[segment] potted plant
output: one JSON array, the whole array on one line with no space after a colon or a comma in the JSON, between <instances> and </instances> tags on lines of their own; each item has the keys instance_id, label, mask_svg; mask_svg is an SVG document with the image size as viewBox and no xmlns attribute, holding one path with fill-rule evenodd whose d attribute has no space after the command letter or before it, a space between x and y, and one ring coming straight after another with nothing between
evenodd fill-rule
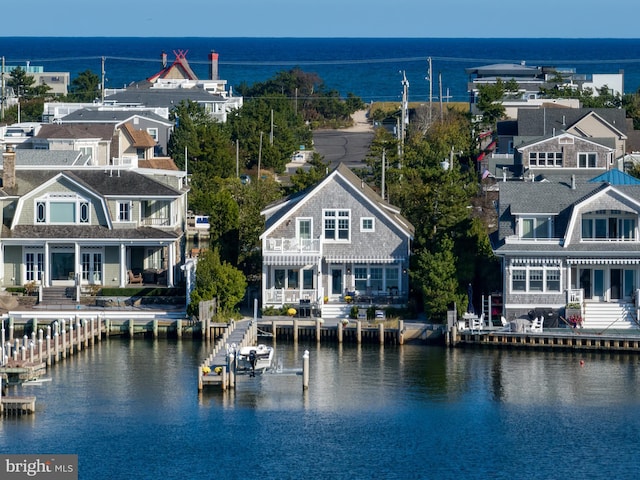
<instances>
[{"instance_id":1,"label":"potted plant","mask_svg":"<svg viewBox=\"0 0 640 480\"><path fill-rule=\"evenodd\" d=\"M346 295L344 298L345 302L349 304L351 304L353 300L353 297L349 295Z\"/></svg>"}]
</instances>

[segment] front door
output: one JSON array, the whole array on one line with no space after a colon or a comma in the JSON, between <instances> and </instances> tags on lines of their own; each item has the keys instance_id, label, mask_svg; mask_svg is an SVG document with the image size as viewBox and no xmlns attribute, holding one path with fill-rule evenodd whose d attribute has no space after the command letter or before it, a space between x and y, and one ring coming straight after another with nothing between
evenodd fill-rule
<instances>
[{"instance_id":1,"label":"front door","mask_svg":"<svg viewBox=\"0 0 640 480\"><path fill-rule=\"evenodd\" d=\"M610 271L610 282L609 299L613 301L621 300L623 297L623 269L618 269L612 268Z\"/></svg>"},{"instance_id":2,"label":"front door","mask_svg":"<svg viewBox=\"0 0 640 480\"><path fill-rule=\"evenodd\" d=\"M75 256L73 252L52 252L51 256L50 275L52 284L63 285L73 284L75 279Z\"/></svg>"},{"instance_id":3,"label":"front door","mask_svg":"<svg viewBox=\"0 0 640 480\"><path fill-rule=\"evenodd\" d=\"M340 269L331 269L331 295L342 295L343 291L343 271L340 267Z\"/></svg>"}]
</instances>

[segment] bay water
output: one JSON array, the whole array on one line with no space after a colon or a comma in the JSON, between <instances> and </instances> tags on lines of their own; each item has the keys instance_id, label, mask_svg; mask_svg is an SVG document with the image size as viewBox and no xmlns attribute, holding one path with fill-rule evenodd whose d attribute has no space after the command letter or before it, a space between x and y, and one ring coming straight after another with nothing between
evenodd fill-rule
<instances>
[{"instance_id":1,"label":"bay water","mask_svg":"<svg viewBox=\"0 0 640 480\"><path fill-rule=\"evenodd\" d=\"M310 478L345 479L510 479L635 478L640 462L640 359L637 355L480 349L454 349L417 345L392 346L276 343L276 358L286 371L301 368L304 350L310 351L310 388L304 393L299 375L269 374L256 378L240 377L236 390L224 393L214 389L197 392L196 370L210 347L198 341L110 339L51 367L47 375L53 380L40 385L12 387L9 394L37 395L36 414L0 419L0 452L20 454L78 454L80 479L287 479Z\"/></svg>"}]
</instances>

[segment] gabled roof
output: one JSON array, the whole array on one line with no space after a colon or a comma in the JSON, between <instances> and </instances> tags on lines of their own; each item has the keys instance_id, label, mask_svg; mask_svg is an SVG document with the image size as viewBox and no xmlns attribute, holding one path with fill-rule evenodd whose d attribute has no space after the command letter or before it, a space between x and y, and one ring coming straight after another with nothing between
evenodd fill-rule
<instances>
[{"instance_id":1,"label":"gabled roof","mask_svg":"<svg viewBox=\"0 0 640 480\"><path fill-rule=\"evenodd\" d=\"M588 181L593 183L600 182L605 182L611 185L640 185L640 179L639 179L617 169L613 169L606 172Z\"/></svg>"},{"instance_id":2,"label":"gabled roof","mask_svg":"<svg viewBox=\"0 0 640 480\"><path fill-rule=\"evenodd\" d=\"M43 125L34 138L45 139L92 139L111 140L114 132L114 124L84 123L76 123L74 124L47 124Z\"/></svg>"},{"instance_id":3,"label":"gabled roof","mask_svg":"<svg viewBox=\"0 0 640 480\"><path fill-rule=\"evenodd\" d=\"M626 130L626 113L624 109L601 108L590 109L584 108L577 109L569 108L545 108L541 109L518 109L518 135L531 137L549 135L567 130L578 123L582 119L591 114L595 114L612 128L624 134Z\"/></svg>"},{"instance_id":4,"label":"gabled roof","mask_svg":"<svg viewBox=\"0 0 640 480\"><path fill-rule=\"evenodd\" d=\"M121 128L124 133L128 136L131 141L132 146L136 148L151 148L155 146L155 142L148 132L141 130L135 129L131 123L127 122Z\"/></svg>"},{"instance_id":5,"label":"gabled roof","mask_svg":"<svg viewBox=\"0 0 640 480\"><path fill-rule=\"evenodd\" d=\"M322 181L313 187L297 194L267 206L260 214L264 215L273 214L266 221L265 230L260 238L267 236L284 218L289 216L330 182L334 181L338 176L346 181L352 188L354 195L359 195L382 214L388 218L411 238L413 238L414 228L412 224L400 214L399 209L387 202L345 165L341 163Z\"/></svg>"},{"instance_id":6,"label":"gabled roof","mask_svg":"<svg viewBox=\"0 0 640 480\"><path fill-rule=\"evenodd\" d=\"M172 158L166 157L156 157L148 159L138 159L138 167L142 169L151 169L162 170L179 171L179 169Z\"/></svg>"},{"instance_id":7,"label":"gabled roof","mask_svg":"<svg viewBox=\"0 0 640 480\"><path fill-rule=\"evenodd\" d=\"M191 68L186 58L187 51L177 50L179 51L173 51L176 57L173 63L159 71L159 72L148 78L148 81L152 83L160 79L166 79L164 78L173 79L198 80L198 78Z\"/></svg>"},{"instance_id":8,"label":"gabled roof","mask_svg":"<svg viewBox=\"0 0 640 480\"><path fill-rule=\"evenodd\" d=\"M95 123L116 124L124 122L131 121L136 117L171 126L173 122L168 122L165 118L150 111L146 110L140 110L133 112L130 110L120 109L108 110L97 108L84 108L73 112L65 116L61 119L61 123Z\"/></svg>"},{"instance_id":9,"label":"gabled roof","mask_svg":"<svg viewBox=\"0 0 640 480\"><path fill-rule=\"evenodd\" d=\"M597 146L605 147L615 151L615 141L609 138L602 139L581 137L573 134L564 132L554 135L548 135L540 137L522 139L522 142L519 142L516 148L519 152L523 148L546 143L553 140L559 141L564 138L571 138L578 141L588 143Z\"/></svg>"},{"instance_id":10,"label":"gabled roof","mask_svg":"<svg viewBox=\"0 0 640 480\"><path fill-rule=\"evenodd\" d=\"M121 105L143 105L149 107L163 107L171 109L179 104L183 101L191 101L199 103L227 102L222 96L212 94L201 88L196 87L190 88L153 89L135 88L130 88L107 97L106 100L113 101Z\"/></svg>"},{"instance_id":11,"label":"gabled roof","mask_svg":"<svg viewBox=\"0 0 640 480\"><path fill-rule=\"evenodd\" d=\"M181 192L155 180L148 176L129 170L122 170L112 171L108 169L89 169L66 170L56 170L16 170L16 186L11 189L3 188L0 192L0 196L23 196L33 191L59 175L69 179L82 187L104 197L127 197L131 198L168 197L178 197Z\"/></svg>"}]
</instances>

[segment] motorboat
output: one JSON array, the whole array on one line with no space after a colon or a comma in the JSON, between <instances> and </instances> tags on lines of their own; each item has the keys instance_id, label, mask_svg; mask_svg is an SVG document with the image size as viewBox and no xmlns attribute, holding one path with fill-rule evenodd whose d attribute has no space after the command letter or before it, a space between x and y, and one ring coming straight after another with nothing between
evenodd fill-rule
<instances>
[{"instance_id":1,"label":"motorboat","mask_svg":"<svg viewBox=\"0 0 640 480\"><path fill-rule=\"evenodd\" d=\"M48 377L42 378L35 377L29 379L22 382L22 385L26 386L33 385L40 385L47 382L50 382L52 379Z\"/></svg>"},{"instance_id":2,"label":"motorboat","mask_svg":"<svg viewBox=\"0 0 640 480\"><path fill-rule=\"evenodd\" d=\"M242 347L237 351L236 360L237 358L236 370L248 372L252 376L263 373L273 366L274 352L274 348L263 344Z\"/></svg>"}]
</instances>

